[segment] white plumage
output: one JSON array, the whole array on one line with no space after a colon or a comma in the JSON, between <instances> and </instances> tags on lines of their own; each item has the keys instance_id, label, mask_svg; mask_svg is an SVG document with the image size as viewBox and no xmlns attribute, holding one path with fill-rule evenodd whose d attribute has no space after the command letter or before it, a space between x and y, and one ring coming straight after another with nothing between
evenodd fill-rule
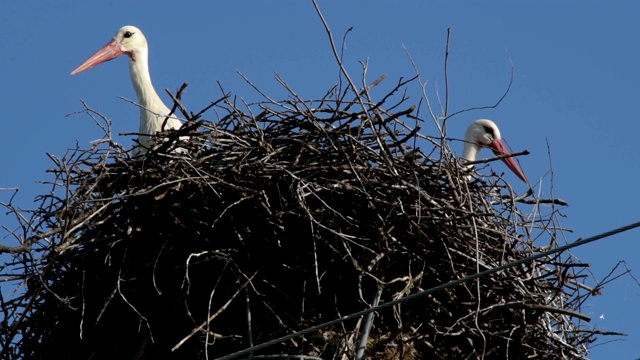
<instances>
[{"instance_id":1,"label":"white plumage","mask_svg":"<svg viewBox=\"0 0 640 360\"><path fill-rule=\"evenodd\" d=\"M85 71L99 64L116 58L122 55L128 55L130 59L130 77L140 105L140 124L139 131L141 135L139 139L140 146L134 149L134 156L144 154L150 146L150 140L149 135L153 135L157 132L169 129L179 129L183 123L172 115L162 127L170 110L162 101L154 89L150 76L148 62L148 45L144 34L137 28L133 26L123 26L115 35L112 40L74 70L71 75Z\"/></svg>"},{"instance_id":2,"label":"white plumage","mask_svg":"<svg viewBox=\"0 0 640 360\"><path fill-rule=\"evenodd\" d=\"M465 135L465 142L463 150L462 158L468 161L473 161L477 160L478 154L483 147L488 147L497 155L505 155L510 153L501 140L500 132L497 126L493 121L486 119L479 119L472 123L468 128ZM502 159L505 164L522 180L529 185L528 180L521 169L516 163L512 157Z\"/></svg>"}]
</instances>

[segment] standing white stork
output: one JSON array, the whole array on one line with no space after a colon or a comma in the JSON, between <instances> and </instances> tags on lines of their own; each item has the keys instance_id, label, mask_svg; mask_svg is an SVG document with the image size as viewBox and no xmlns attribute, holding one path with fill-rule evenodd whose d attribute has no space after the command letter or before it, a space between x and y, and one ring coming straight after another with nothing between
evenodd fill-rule
<instances>
[{"instance_id":1,"label":"standing white stork","mask_svg":"<svg viewBox=\"0 0 640 360\"><path fill-rule=\"evenodd\" d=\"M163 130L180 128L182 124L176 117L170 117L164 125L166 117L170 114L170 110L162 101L156 92L151 81L148 64L148 46L146 38L140 30L133 26L124 26L114 35L113 39L71 72L72 76L102 63L126 54L130 59L130 75L133 86L138 97L138 102L140 106L140 134L139 142L141 146L135 148L134 156L144 154L150 146L150 135Z\"/></svg>"},{"instance_id":2,"label":"standing white stork","mask_svg":"<svg viewBox=\"0 0 640 360\"><path fill-rule=\"evenodd\" d=\"M463 150L462 158L468 161L476 161L478 154L482 147L489 147L497 155L507 155L509 152L502 142L500 132L497 126L493 121L486 119L480 119L473 122L468 128L465 135L465 142ZM505 164L521 179L526 183L530 184L523 172L516 163L512 157L502 159Z\"/></svg>"}]
</instances>

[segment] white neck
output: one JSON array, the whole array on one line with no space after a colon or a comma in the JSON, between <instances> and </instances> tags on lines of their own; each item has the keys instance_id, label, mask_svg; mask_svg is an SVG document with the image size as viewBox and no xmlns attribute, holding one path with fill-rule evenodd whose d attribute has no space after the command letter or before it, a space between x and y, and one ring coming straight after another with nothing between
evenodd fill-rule
<instances>
[{"instance_id":1,"label":"white neck","mask_svg":"<svg viewBox=\"0 0 640 360\"><path fill-rule=\"evenodd\" d=\"M155 104L162 104L162 102L155 90L152 84L149 72L148 63L148 53L147 49L139 49L131 56L130 65L130 73L132 84L137 95L139 104L152 111L159 110L154 108Z\"/></svg>"},{"instance_id":2,"label":"white neck","mask_svg":"<svg viewBox=\"0 0 640 360\"><path fill-rule=\"evenodd\" d=\"M474 143L467 141L466 141L463 148L462 158L468 161L473 161L477 160L478 154L481 149L481 147Z\"/></svg>"}]
</instances>

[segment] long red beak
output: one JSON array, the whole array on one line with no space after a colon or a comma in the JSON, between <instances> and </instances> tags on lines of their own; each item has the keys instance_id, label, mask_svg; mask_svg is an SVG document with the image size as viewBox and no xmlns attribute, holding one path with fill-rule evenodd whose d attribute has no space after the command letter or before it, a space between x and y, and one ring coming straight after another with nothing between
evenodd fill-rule
<instances>
[{"instance_id":1,"label":"long red beak","mask_svg":"<svg viewBox=\"0 0 640 360\"><path fill-rule=\"evenodd\" d=\"M527 179L523 172L516 163L512 157L502 159L505 164L522 180L526 183L529 184ZM502 140L495 140L487 147L491 148L496 155L506 155L510 153L501 141Z\"/></svg>"},{"instance_id":2,"label":"long red beak","mask_svg":"<svg viewBox=\"0 0 640 360\"><path fill-rule=\"evenodd\" d=\"M82 72L102 63L113 59L118 57L124 54L121 50L119 45L114 39L104 46L94 54L75 69L70 74L73 75Z\"/></svg>"}]
</instances>

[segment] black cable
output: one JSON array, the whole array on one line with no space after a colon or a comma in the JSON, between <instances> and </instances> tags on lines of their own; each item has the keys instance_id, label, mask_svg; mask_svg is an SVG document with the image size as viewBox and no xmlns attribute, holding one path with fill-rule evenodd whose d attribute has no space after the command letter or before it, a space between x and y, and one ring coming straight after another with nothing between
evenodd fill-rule
<instances>
[{"instance_id":1,"label":"black cable","mask_svg":"<svg viewBox=\"0 0 640 360\"><path fill-rule=\"evenodd\" d=\"M572 243L549 250L538 253L534 255L493 268L428 289L422 291L411 295L376 306L348 315L293 333L279 338L265 342L225 356L214 359L216 360L225 360L230 359L274 345L281 343L295 337L312 333L318 330L377 311L393 306L397 304L415 299L434 292L467 282L525 263L556 253L589 243L639 227L640 227L640 222L637 222L618 228L584 239L579 239Z\"/></svg>"}]
</instances>

